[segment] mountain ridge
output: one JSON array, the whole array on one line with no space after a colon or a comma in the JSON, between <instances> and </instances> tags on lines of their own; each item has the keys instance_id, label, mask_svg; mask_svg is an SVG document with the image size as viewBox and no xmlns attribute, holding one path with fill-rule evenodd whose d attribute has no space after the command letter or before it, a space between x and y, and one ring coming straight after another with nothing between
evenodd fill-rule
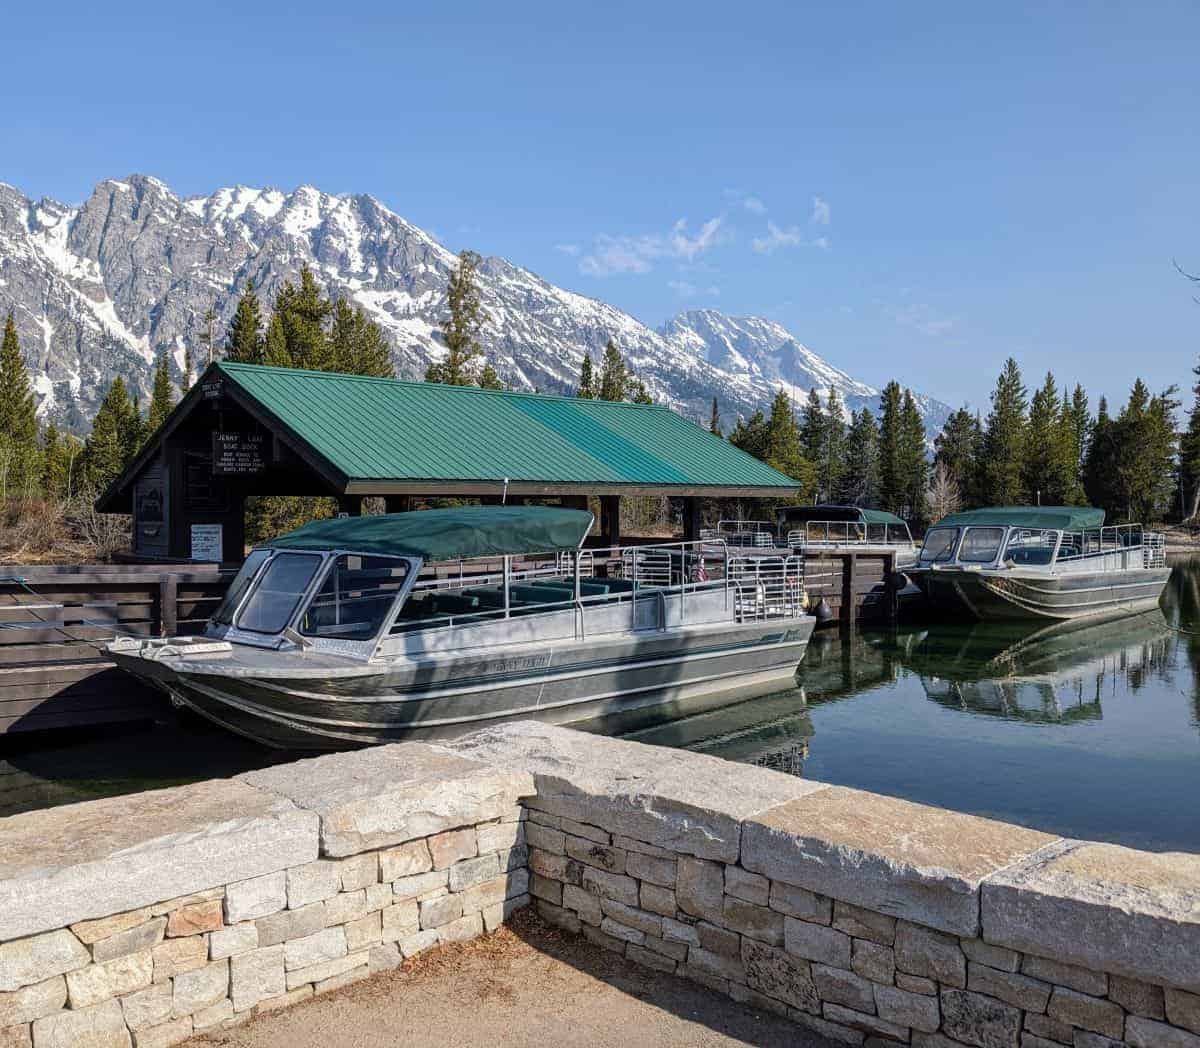
<instances>
[{"instance_id":1,"label":"mountain ridge","mask_svg":"<svg viewBox=\"0 0 1200 1048\"><path fill-rule=\"evenodd\" d=\"M86 202L74 207L46 197L36 201L0 182L0 312L12 307L43 417L83 430L112 378L120 373L143 398L149 394L152 364L165 351L179 374L186 346L197 352L201 319L210 306L217 314L216 332L222 335L246 281L253 281L265 303L307 263L330 294L344 294L384 328L399 377L417 378L444 353L438 328L455 256L432 236L367 194L327 194L308 184L289 192L272 187L228 186L203 196L181 197L152 175L99 181ZM781 386L798 402L811 388L836 388L849 409L878 405L878 390L828 363L778 323L759 317L732 317L714 310L687 310L653 329L609 303L562 288L501 256L487 256L478 269L481 299L490 319L481 337L487 359L513 388L563 393L573 390L585 351L598 358L610 336L655 398L706 424L713 395L727 421L766 405ZM932 437L950 409L931 398L917 397Z\"/></svg>"}]
</instances>

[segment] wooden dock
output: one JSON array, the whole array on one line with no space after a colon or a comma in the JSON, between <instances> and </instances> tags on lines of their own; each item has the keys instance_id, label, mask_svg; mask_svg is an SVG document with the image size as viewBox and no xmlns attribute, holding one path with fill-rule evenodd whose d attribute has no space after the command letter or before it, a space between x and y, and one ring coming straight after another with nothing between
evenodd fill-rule
<instances>
[{"instance_id":1,"label":"wooden dock","mask_svg":"<svg viewBox=\"0 0 1200 1048\"><path fill-rule=\"evenodd\" d=\"M116 634L150 636L199 629L218 604L233 573L212 565L158 566L141 565L17 566L0 565L0 734L151 718L162 705L162 696L140 685L105 658L101 644Z\"/></svg>"},{"instance_id":2,"label":"wooden dock","mask_svg":"<svg viewBox=\"0 0 1200 1048\"><path fill-rule=\"evenodd\" d=\"M843 546L822 548L806 552L804 559L804 584L813 604L823 598L834 613L834 622L849 626L860 618L864 597L899 567L901 551L894 547L880 546Z\"/></svg>"}]
</instances>

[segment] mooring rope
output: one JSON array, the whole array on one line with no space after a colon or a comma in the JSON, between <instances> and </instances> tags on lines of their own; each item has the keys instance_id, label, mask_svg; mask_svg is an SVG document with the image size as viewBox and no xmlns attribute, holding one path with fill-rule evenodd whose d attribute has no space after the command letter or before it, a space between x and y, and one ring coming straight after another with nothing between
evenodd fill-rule
<instances>
[{"instance_id":1,"label":"mooring rope","mask_svg":"<svg viewBox=\"0 0 1200 1048\"><path fill-rule=\"evenodd\" d=\"M65 625L49 620L37 617L37 611L27 605L13 604L7 606L24 610L35 617L35 622L19 623L0 623L0 630L9 631L31 630L48 628L60 633L68 640L90 646L102 653L104 644L122 637L141 637L133 632L122 632L119 626L111 622L82 618L77 620L79 624L100 629L114 629L113 636L96 641L72 636ZM49 604L61 604L50 599L33 588L25 577L15 576L0 576L0 584L7 584L19 586L31 595Z\"/></svg>"}]
</instances>

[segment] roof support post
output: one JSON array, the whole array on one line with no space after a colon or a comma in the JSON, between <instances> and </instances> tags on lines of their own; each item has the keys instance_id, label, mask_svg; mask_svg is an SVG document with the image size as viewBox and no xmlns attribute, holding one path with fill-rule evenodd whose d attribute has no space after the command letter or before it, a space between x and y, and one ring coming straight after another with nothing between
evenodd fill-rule
<instances>
[{"instance_id":1,"label":"roof support post","mask_svg":"<svg viewBox=\"0 0 1200 1048\"><path fill-rule=\"evenodd\" d=\"M362 515L362 496L346 495L338 495L338 509L339 513L357 517Z\"/></svg>"},{"instance_id":2,"label":"roof support post","mask_svg":"<svg viewBox=\"0 0 1200 1048\"><path fill-rule=\"evenodd\" d=\"M702 502L701 498L694 496L683 498L683 540L689 542L698 540L701 527L702 515Z\"/></svg>"},{"instance_id":3,"label":"roof support post","mask_svg":"<svg viewBox=\"0 0 1200 1048\"><path fill-rule=\"evenodd\" d=\"M602 530L607 547L618 547L621 541L620 518L620 507L621 495L606 495L601 497Z\"/></svg>"},{"instance_id":4,"label":"roof support post","mask_svg":"<svg viewBox=\"0 0 1200 1048\"><path fill-rule=\"evenodd\" d=\"M390 514L411 511L412 505L412 495L387 495L385 498L385 512Z\"/></svg>"}]
</instances>

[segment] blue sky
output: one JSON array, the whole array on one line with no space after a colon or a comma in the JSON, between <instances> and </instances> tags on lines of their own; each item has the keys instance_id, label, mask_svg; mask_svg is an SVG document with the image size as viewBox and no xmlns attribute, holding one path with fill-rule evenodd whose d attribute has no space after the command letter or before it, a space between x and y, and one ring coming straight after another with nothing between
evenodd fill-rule
<instances>
[{"instance_id":1,"label":"blue sky","mask_svg":"<svg viewBox=\"0 0 1200 1048\"><path fill-rule=\"evenodd\" d=\"M144 171L189 195L236 183L371 193L451 246L502 254L564 286L611 301L654 326L682 308L705 306L775 318L830 361L877 385L892 377L947 401L982 405L1005 356L1014 355L1032 382L1046 370L1119 399L1137 374L1155 386L1187 385L1200 344L1200 309L1171 260L1200 271L1200 11L1196 3L980 4L613 3L225 5L87 4L64 0L52 12L26 4L6 11L0 177L28 193L78 202L99 179Z\"/></svg>"}]
</instances>

